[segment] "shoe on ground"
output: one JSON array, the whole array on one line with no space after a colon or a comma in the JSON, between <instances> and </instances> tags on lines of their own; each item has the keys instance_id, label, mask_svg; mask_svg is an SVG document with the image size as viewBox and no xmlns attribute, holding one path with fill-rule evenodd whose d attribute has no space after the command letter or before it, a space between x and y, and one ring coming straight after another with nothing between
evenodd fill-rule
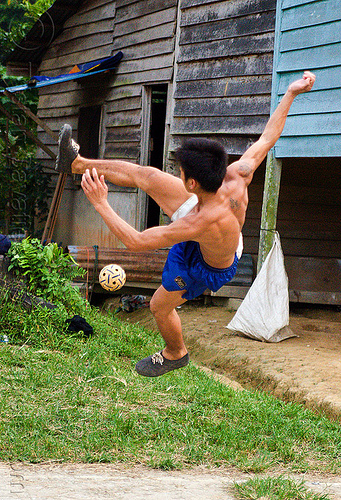
<instances>
[{"instance_id":1,"label":"shoe on ground","mask_svg":"<svg viewBox=\"0 0 341 500\"><path fill-rule=\"evenodd\" d=\"M189 364L189 357L188 353L180 359L174 360L169 360L165 358L162 354L162 352L158 352L148 357L143 359L136 364L135 368L138 374L143 376L152 377L157 377L162 375L166 373L183 367Z\"/></svg>"},{"instance_id":2,"label":"shoe on ground","mask_svg":"<svg viewBox=\"0 0 341 500\"><path fill-rule=\"evenodd\" d=\"M64 124L61 129L59 134L58 149L55 170L61 173L72 173L71 168L72 163L78 155L80 147L72 138L72 127L68 124Z\"/></svg>"}]
</instances>

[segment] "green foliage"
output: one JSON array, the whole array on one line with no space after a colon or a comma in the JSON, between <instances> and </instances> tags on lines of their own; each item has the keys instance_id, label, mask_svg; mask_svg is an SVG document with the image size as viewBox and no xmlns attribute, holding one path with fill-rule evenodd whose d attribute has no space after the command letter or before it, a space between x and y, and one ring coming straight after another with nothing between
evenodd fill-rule
<instances>
[{"instance_id":1,"label":"green foliage","mask_svg":"<svg viewBox=\"0 0 341 500\"><path fill-rule=\"evenodd\" d=\"M53 349L63 348L67 351L67 347L70 343L72 336L65 334L67 328L66 319L71 316L63 305L59 305L53 310L37 306L28 311L23 306L18 295L16 301L11 300L8 290L3 287L0 291L0 330L6 333L9 338L11 344L32 344L39 348L43 349L49 347Z\"/></svg>"},{"instance_id":2,"label":"green foliage","mask_svg":"<svg viewBox=\"0 0 341 500\"><path fill-rule=\"evenodd\" d=\"M38 235L37 225L44 221L47 215L47 198L50 193L49 182L51 177L43 172L43 167L35 160L36 150L36 145L20 128L0 113L0 231L6 233L27 231L30 235ZM0 5L0 51L2 57L16 46L44 11L50 7L52 0L38 0L34 2L14 0L9 0ZM30 121L25 114L2 94L0 94L0 102L16 120L34 134L36 130L36 124ZM17 95L18 99L33 112L36 113L38 100L37 90L31 90ZM24 83L28 79L21 77L11 77L6 74L6 69L0 65L0 86L9 87Z\"/></svg>"},{"instance_id":3,"label":"green foliage","mask_svg":"<svg viewBox=\"0 0 341 500\"><path fill-rule=\"evenodd\" d=\"M278 477L274 477L264 478L256 477L245 482L241 483L235 483L234 488L238 500L257 500L261 499L268 500L328 500L329 496L325 494L320 495L310 491L306 487L303 481L296 482L292 479L280 476Z\"/></svg>"},{"instance_id":4,"label":"green foliage","mask_svg":"<svg viewBox=\"0 0 341 500\"><path fill-rule=\"evenodd\" d=\"M33 3L27 0L22 0L21 4L24 6L25 10L25 15L28 19L32 19L36 21L52 4L54 0L37 0Z\"/></svg>"},{"instance_id":5,"label":"green foliage","mask_svg":"<svg viewBox=\"0 0 341 500\"><path fill-rule=\"evenodd\" d=\"M14 42L22 37L24 32L22 28L25 30L25 24L24 17L25 11L21 2L13 0L3 2L0 6L0 45L1 55L5 54L14 47Z\"/></svg>"},{"instance_id":6,"label":"green foliage","mask_svg":"<svg viewBox=\"0 0 341 500\"><path fill-rule=\"evenodd\" d=\"M51 193L50 181L52 177L43 171L42 165L33 158L34 152L32 152L32 156L22 160L18 158L10 157L10 161L3 153L0 162L0 232L7 234L28 232L31 236L38 236L42 232L38 225L45 220L48 212L48 197ZM0 140L0 154L4 152L1 147L1 137Z\"/></svg>"},{"instance_id":7,"label":"green foliage","mask_svg":"<svg viewBox=\"0 0 341 500\"><path fill-rule=\"evenodd\" d=\"M10 261L9 270L14 272L19 277L24 277L27 285L27 290L31 293L53 303L59 304L63 304L68 310L72 310L78 313L82 312L86 305L78 290L71 286L71 281L80 276L84 276L86 271L78 266L74 259L55 243L50 243L44 247L37 239L26 238L22 242L13 243L8 253Z\"/></svg>"},{"instance_id":8,"label":"green foliage","mask_svg":"<svg viewBox=\"0 0 341 500\"><path fill-rule=\"evenodd\" d=\"M49 175L43 172L43 166L35 159L36 151L36 145L20 128L0 113L0 231L7 234L26 231L32 235L38 235L37 225L46 218L48 209L47 198L51 192ZM36 125L28 119L24 112L7 99L4 95L0 93L0 101L3 107L22 125L35 134ZM37 103L37 92L33 90L17 96L20 101L32 111L36 113ZM9 86L24 82L23 78L13 77L7 77L4 68L0 66L0 72L4 86Z\"/></svg>"},{"instance_id":9,"label":"green foliage","mask_svg":"<svg viewBox=\"0 0 341 500\"><path fill-rule=\"evenodd\" d=\"M0 53L5 54L14 48L31 28L38 19L52 4L54 0L37 0L33 2L26 0L7 0L5 3L0 5Z\"/></svg>"}]
</instances>

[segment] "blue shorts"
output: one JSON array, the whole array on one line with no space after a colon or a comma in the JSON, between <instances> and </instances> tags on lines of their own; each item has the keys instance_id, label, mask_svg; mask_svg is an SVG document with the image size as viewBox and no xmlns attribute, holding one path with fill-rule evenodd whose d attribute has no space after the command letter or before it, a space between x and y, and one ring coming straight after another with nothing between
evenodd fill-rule
<instances>
[{"instance_id":1,"label":"blue shorts","mask_svg":"<svg viewBox=\"0 0 341 500\"><path fill-rule=\"evenodd\" d=\"M187 293L184 293L183 298L189 300L199 296L207 289L215 292L234 277L237 269L238 259L236 255L232 265L228 268L222 269L209 266L203 259L200 248L199 243L192 241L177 243L170 249L166 263L162 275L162 285L168 291L178 291L183 289Z\"/></svg>"}]
</instances>

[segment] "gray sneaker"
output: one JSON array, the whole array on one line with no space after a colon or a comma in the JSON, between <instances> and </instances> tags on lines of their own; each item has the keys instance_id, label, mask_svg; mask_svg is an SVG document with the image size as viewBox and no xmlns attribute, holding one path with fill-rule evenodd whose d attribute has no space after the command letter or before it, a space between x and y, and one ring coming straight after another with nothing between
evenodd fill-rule
<instances>
[{"instance_id":1,"label":"gray sneaker","mask_svg":"<svg viewBox=\"0 0 341 500\"><path fill-rule=\"evenodd\" d=\"M62 173L67 173L71 174L71 165L72 163L78 155L80 147L72 138L72 127L68 124L64 124L61 129L59 134L58 149L55 170Z\"/></svg>"},{"instance_id":2,"label":"gray sneaker","mask_svg":"<svg viewBox=\"0 0 341 500\"><path fill-rule=\"evenodd\" d=\"M160 351L148 357L143 359L136 364L135 369L139 375L150 377L157 377L173 370L181 368L189 364L189 357L188 353L180 359L176 360L169 360L165 358Z\"/></svg>"}]
</instances>

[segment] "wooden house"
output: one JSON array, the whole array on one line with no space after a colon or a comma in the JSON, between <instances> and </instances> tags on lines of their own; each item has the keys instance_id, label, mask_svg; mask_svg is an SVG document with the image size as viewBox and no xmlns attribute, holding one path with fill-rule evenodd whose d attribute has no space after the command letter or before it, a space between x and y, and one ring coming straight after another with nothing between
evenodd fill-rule
<instances>
[{"instance_id":1,"label":"wooden house","mask_svg":"<svg viewBox=\"0 0 341 500\"><path fill-rule=\"evenodd\" d=\"M122 159L156 167L178 175L172 154L185 136L215 137L223 142L232 161L238 158L261 134L270 114L271 98L274 105L289 81L308 67L317 73L327 74L333 63L333 84L328 87L328 76L314 93L318 102L333 102L330 115L322 117L323 110L309 110L310 97L294 109L293 128L288 131L286 146L279 144L282 167L277 216L277 228L281 236L291 291L291 299L304 302L341 303L340 156L337 146L319 155L324 140L328 143L334 129L334 145L340 137L341 70L335 54L341 55L339 9L329 9L321 24L317 15L307 16L307 12L324 12L324 7L335 0L286 0L277 4L275 0L89 0L70 2L57 0L44 16L44 37L39 34L39 26L34 27L7 61L9 67L29 70L35 66L41 74L52 76L68 73L75 65L111 56L122 50L123 59L114 71L40 88L38 115L56 134L63 123L70 123L81 146L81 154L95 158ZM80 187L79 179L68 176L53 238L65 245L112 247L121 246L88 203ZM145 194L136 190L110 185L109 200L115 210L128 222L139 230L159 223L168 223L167 218ZM243 232L246 252L252 255L256 264L259 244L265 172L264 165L257 170L249 191L250 202ZM304 127L306 114L319 120L300 144L300 152L294 150L295 137ZM56 142L41 128L39 138L55 152ZM299 59L303 46L295 45L294 40L304 43L305 35L313 48ZM295 17L301 9L304 16L304 33L300 32ZM325 128L329 130L310 149L310 139ZM54 163L43 150L37 154L48 168ZM318 61L315 52L318 45L328 46ZM325 36L311 43L315 31ZM278 64L282 64L280 85L278 85ZM315 27L320 24L328 26L327 33ZM281 46L284 30L287 46Z\"/></svg>"}]
</instances>

